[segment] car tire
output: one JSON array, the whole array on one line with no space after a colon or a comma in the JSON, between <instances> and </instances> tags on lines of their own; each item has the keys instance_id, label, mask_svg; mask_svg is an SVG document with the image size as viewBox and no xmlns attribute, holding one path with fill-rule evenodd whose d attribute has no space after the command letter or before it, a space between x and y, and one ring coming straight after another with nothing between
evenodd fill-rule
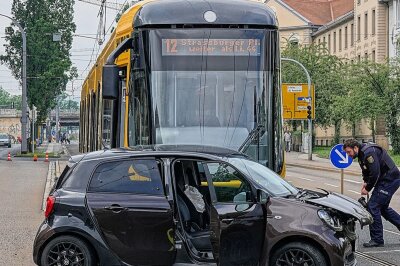
<instances>
[{"instance_id":1,"label":"car tire","mask_svg":"<svg viewBox=\"0 0 400 266\"><path fill-rule=\"evenodd\" d=\"M325 257L321 251L317 248L309 244L305 243L296 242L292 242L284 245L276 250L272 256L270 266L289 265L301 265L307 261L310 263L304 265L324 266L328 265L326 261Z\"/></svg>"},{"instance_id":2,"label":"car tire","mask_svg":"<svg viewBox=\"0 0 400 266\"><path fill-rule=\"evenodd\" d=\"M11 144L10 145L9 143L8 148L11 148Z\"/></svg>"},{"instance_id":3,"label":"car tire","mask_svg":"<svg viewBox=\"0 0 400 266\"><path fill-rule=\"evenodd\" d=\"M42 252L40 261L42 266L57 265L56 261L60 261L60 265L71 265L73 263L83 259L84 263L81 265L88 266L95 265L94 255L91 249L85 242L78 238L73 236L60 236L50 241L45 247ZM67 264L64 263L65 259L69 260Z\"/></svg>"}]
</instances>

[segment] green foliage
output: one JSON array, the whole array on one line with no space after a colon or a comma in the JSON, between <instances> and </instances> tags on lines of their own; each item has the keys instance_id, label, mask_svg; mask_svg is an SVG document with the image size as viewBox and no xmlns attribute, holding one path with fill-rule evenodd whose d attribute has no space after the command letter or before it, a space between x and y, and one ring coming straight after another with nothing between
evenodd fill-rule
<instances>
[{"instance_id":1,"label":"green foliage","mask_svg":"<svg viewBox=\"0 0 400 266\"><path fill-rule=\"evenodd\" d=\"M73 100L69 99L68 95L64 93L59 96L59 108L62 110L71 110L78 111L79 109L79 103Z\"/></svg>"},{"instance_id":2,"label":"green foliage","mask_svg":"<svg viewBox=\"0 0 400 266\"><path fill-rule=\"evenodd\" d=\"M282 51L282 57L294 59L302 63L309 72L312 82L315 86L315 91L316 103L315 110L316 114L315 123L323 127L334 125L336 129L337 136L341 121L344 117L340 104L340 98L348 93L348 88L343 78L344 72L344 63L337 57L329 54L326 48L322 45L311 45L307 46L293 45L289 43L286 48ZM304 71L295 64L282 61L282 83L306 83L307 81Z\"/></svg>"},{"instance_id":3,"label":"green foliage","mask_svg":"<svg viewBox=\"0 0 400 266\"><path fill-rule=\"evenodd\" d=\"M73 21L73 10L74 0L13 0L12 11L12 17L20 23L25 30L27 38L27 89L28 103L30 106L35 105L40 113L39 120L43 120L50 109L54 108L56 101L56 97L64 90L68 80L75 77L74 71L71 67L72 63L69 57L69 52L72 45L72 34L75 30L75 25ZM0 61L8 66L12 72L15 78L21 80L22 50L22 42L21 33L14 27L6 28L5 46L6 54L0 57ZM61 33L61 41L57 42L53 41L53 33Z\"/></svg>"},{"instance_id":4,"label":"green foliage","mask_svg":"<svg viewBox=\"0 0 400 266\"><path fill-rule=\"evenodd\" d=\"M9 108L13 105L11 104L14 103L14 108L18 110L21 110L21 96L19 95L12 95L5 90L1 87L0 88L0 106L5 106Z\"/></svg>"},{"instance_id":5,"label":"green foliage","mask_svg":"<svg viewBox=\"0 0 400 266\"><path fill-rule=\"evenodd\" d=\"M387 63L376 63L365 60L355 63L330 55L323 45L298 46L289 44L282 52L282 56L294 59L302 63L307 69L315 86L316 104L316 125L324 127L333 125L335 129L334 142L339 144L340 128L344 122L352 132L353 137L355 137L355 127L361 120L370 121L370 127L374 136L375 132L374 123L378 118L382 117L386 120L387 133L391 140L394 154L400 154L400 59ZM282 82L287 83L306 83L306 77L302 70L294 64L285 62L282 66Z\"/></svg>"}]
</instances>

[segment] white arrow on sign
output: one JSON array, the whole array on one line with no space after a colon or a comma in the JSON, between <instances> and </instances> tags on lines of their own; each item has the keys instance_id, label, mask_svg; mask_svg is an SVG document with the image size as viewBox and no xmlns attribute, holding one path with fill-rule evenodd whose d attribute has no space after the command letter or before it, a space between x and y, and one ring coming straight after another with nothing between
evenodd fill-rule
<instances>
[{"instance_id":1,"label":"white arrow on sign","mask_svg":"<svg viewBox=\"0 0 400 266\"><path fill-rule=\"evenodd\" d=\"M347 164L349 159L348 160L348 155L346 154L345 158L343 155L339 150L335 149L336 154L343 160L337 162Z\"/></svg>"}]
</instances>

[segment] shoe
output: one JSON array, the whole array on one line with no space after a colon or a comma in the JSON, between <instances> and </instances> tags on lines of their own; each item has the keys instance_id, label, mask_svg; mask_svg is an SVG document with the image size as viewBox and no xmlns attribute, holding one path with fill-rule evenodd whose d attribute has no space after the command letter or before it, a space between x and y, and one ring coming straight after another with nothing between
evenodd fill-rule
<instances>
[{"instance_id":1,"label":"shoe","mask_svg":"<svg viewBox=\"0 0 400 266\"><path fill-rule=\"evenodd\" d=\"M382 243L378 243L372 240L371 240L368 242L363 244L363 246L367 248L372 247L382 247L385 245Z\"/></svg>"}]
</instances>

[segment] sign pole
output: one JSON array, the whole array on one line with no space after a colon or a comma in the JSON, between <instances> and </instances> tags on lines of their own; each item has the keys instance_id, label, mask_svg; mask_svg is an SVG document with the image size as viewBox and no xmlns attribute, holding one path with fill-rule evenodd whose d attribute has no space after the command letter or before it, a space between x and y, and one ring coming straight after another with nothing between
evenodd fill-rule
<instances>
[{"instance_id":1,"label":"sign pole","mask_svg":"<svg viewBox=\"0 0 400 266\"><path fill-rule=\"evenodd\" d=\"M341 169L341 194L345 193L344 192L344 171L345 170Z\"/></svg>"},{"instance_id":2,"label":"sign pole","mask_svg":"<svg viewBox=\"0 0 400 266\"><path fill-rule=\"evenodd\" d=\"M312 95L311 90L311 79L309 73L303 64L302 64L296 60L288 58L281 58L282 61L287 61L295 63L301 67L304 71L307 77L308 87L308 97L310 100ZM312 160L312 128L313 130L312 123L312 118L311 118L309 119L308 120L308 134L309 132L308 140L309 138L308 145L308 160Z\"/></svg>"},{"instance_id":3,"label":"sign pole","mask_svg":"<svg viewBox=\"0 0 400 266\"><path fill-rule=\"evenodd\" d=\"M352 158L346 154L346 153L343 149L343 144L337 144L331 149L330 156L330 160L333 166L339 169L340 169L341 176L340 181L340 193L344 195L344 169L348 167L352 164Z\"/></svg>"}]
</instances>

